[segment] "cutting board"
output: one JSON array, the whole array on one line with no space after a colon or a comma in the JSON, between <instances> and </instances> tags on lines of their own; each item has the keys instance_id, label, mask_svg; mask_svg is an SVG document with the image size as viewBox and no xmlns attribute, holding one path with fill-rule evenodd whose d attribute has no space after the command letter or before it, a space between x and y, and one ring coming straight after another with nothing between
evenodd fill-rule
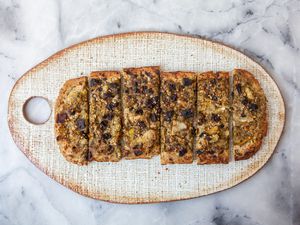
<instances>
[{"instance_id":1,"label":"cutting board","mask_svg":"<svg viewBox=\"0 0 300 225\"><path fill-rule=\"evenodd\" d=\"M151 32L139 32L106 36L93 39L74 45L55 54L36 66L26 73L16 82L9 99L8 122L13 139L23 153L40 169L50 177L70 189L83 195L97 199L113 202L124 203L143 203L162 202L186 199L202 196L230 188L249 178L264 166L273 153L281 135L284 126L285 112L283 99L277 85L268 73L257 63L237 50L215 42L193 37L167 33ZM235 68L243 68L253 73L260 83L265 92L268 102L268 120L269 128L260 151L249 160L235 162L232 158L228 165L160 165L159 156L149 160L142 159L136 160L123 160L117 163L99 163L93 162L86 166L78 166L67 162L59 152L54 133L54 118L53 113L48 121L41 125L36 125L29 122L24 118L22 109L25 102L33 96L41 96L47 99L51 105L52 111L60 88L66 80L88 74L92 71L99 70L119 70L124 67L150 66L159 64L163 70L171 71L182 70L201 72L211 70L225 70L229 71Z\"/></svg>"}]
</instances>

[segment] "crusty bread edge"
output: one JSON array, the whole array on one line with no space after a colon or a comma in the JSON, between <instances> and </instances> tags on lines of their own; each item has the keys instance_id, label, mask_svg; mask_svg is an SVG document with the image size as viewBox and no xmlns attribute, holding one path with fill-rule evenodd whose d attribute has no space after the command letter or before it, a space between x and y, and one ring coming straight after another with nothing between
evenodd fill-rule
<instances>
[{"instance_id":1,"label":"crusty bread edge","mask_svg":"<svg viewBox=\"0 0 300 225\"><path fill-rule=\"evenodd\" d=\"M244 156L239 156L235 154L236 150L241 148L241 147L233 145L233 148L234 160L238 161L241 160L245 160L250 158L257 153L260 149L263 142L264 137L267 135L268 127L268 117L267 113L268 111L267 104L267 100L263 90L255 76L246 70L242 69L234 69L233 71L233 75L237 73L241 73L245 78L255 85L255 88L259 89L263 95L265 99L265 106L266 108L263 115L264 120L263 118L261 125L261 139L259 139L254 143L251 145L242 146L245 148L249 149Z\"/></svg>"},{"instance_id":2,"label":"crusty bread edge","mask_svg":"<svg viewBox=\"0 0 300 225\"><path fill-rule=\"evenodd\" d=\"M62 103L63 105L63 100L65 97L66 92L70 87L75 86L81 82L83 82L81 81L87 82L87 76L83 76L81 77L75 78L65 81L59 92L59 94L55 103L54 108L54 123L55 137L57 134L58 125L56 122L57 110ZM75 164L83 166L88 164L88 161L81 162L75 161L73 160L63 153L63 148L66 147L67 147L65 143L61 143L61 145L59 141L56 141L57 144L59 148L61 154L67 161L72 163Z\"/></svg>"}]
</instances>

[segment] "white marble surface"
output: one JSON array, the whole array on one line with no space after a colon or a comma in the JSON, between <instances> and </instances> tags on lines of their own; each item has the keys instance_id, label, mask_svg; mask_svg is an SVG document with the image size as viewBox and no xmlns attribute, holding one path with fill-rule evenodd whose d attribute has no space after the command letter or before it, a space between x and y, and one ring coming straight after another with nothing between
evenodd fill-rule
<instances>
[{"instance_id":1,"label":"white marble surface","mask_svg":"<svg viewBox=\"0 0 300 225\"><path fill-rule=\"evenodd\" d=\"M148 1L144 0L87 1L71 0L0 0L0 225L31 224L66 224L70 225L83 224L141 224L240 225L279 225L300 224L300 104L300 0L274 0L237 0L233 1L159 0ZM76 194L53 181L32 165L13 143L7 125L7 104L10 91L17 79L30 68L55 52L72 44L101 35L132 31L144 31L142 30L165 31L197 35L220 41L237 48L261 63L271 73L278 84L285 99L287 113L285 131L275 153L267 165L252 178L233 188L219 193L191 200L149 205L122 205L93 200Z\"/></svg>"}]
</instances>

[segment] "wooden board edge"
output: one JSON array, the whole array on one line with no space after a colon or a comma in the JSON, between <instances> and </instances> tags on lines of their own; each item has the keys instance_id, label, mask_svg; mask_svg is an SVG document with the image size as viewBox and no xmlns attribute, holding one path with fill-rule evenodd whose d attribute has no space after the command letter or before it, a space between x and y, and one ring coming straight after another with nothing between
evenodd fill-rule
<instances>
[{"instance_id":1,"label":"wooden board edge","mask_svg":"<svg viewBox=\"0 0 300 225\"><path fill-rule=\"evenodd\" d=\"M213 41L200 36L179 34L167 32L147 31L142 31L140 32L130 32L118 34L115 34L98 37L72 45L52 55L26 72L17 80L12 89L9 96L7 117L9 129L12 137L17 146L30 161L40 170L58 183L70 189L75 192L87 197L112 203L131 204L142 204L155 203L168 202L191 199L200 197L223 191L234 187L239 184L247 180L260 171L263 166L270 160L278 145L284 132L286 117L285 106L285 102L278 85L271 75L255 60L238 49L222 43L218 41ZM31 155L28 149L25 149L21 144L20 136L18 136L13 124L13 111L15 110L12 98L14 93L23 80L29 76L32 71L41 70L52 61L69 51L84 44L96 41L103 41L110 38L121 37L125 37L135 35L142 36L148 34L166 34L195 39L201 39L205 41L222 45L235 51L240 54L247 56L255 64L256 64L271 78L278 90L279 95L282 108L282 114L280 118L281 122L281 129L279 132L279 137L273 150L273 151L264 163L264 164L254 171L247 172L240 181L235 183L229 187L228 186L212 192L202 195L199 194L185 198L160 200L155 199L141 198L120 197L119 200L110 200L104 193L90 193L86 190L71 182L67 182L50 173L47 169L42 167Z\"/></svg>"}]
</instances>

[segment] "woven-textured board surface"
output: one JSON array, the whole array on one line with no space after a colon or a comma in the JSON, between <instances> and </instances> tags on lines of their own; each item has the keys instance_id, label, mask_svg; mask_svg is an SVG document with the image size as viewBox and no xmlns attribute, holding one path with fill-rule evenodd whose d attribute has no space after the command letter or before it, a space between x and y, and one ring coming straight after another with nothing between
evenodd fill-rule
<instances>
[{"instance_id":1,"label":"woven-textured board surface","mask_svg":"<svg viewBox=\"0 0 300 225\"><path fill-rule=\"evenodd\" d=\"M10 130L17 145L34 164L56 181L81 194L98 199L114 202L127 203L146 203L186 199L205 195L229 188L241 182L251 176L265 164L272 154L280 137L284 123L285 112L283 99L278 88L272 79L260 65L238 51L220 44L197 38L166 33L148 32L140 32L115 35L97 38L68 48L52 56L32 69L19 79L12 91L10 96L8 117ZM159 156L149 160L123 160L117 163L91 163L87 166L79 166L68 163L59 152L54 133L54 115L43 125L34 125L26 121L22 112L22 107L26 100L33 96L41 96L48 99L53 109L60 88L66 80L88 73L94 70L118 70L124 67L137 67L150 65L160 65L162 69L171 71L184 70L200 72L210 70L231 70L235 68L242 68L252 72L259 81L265 92L268 102L268 115L269 129L261 149L255 156L248 160L236 162L232 160L228 165L160 165Z\"/></svg>"}]
</instances>

